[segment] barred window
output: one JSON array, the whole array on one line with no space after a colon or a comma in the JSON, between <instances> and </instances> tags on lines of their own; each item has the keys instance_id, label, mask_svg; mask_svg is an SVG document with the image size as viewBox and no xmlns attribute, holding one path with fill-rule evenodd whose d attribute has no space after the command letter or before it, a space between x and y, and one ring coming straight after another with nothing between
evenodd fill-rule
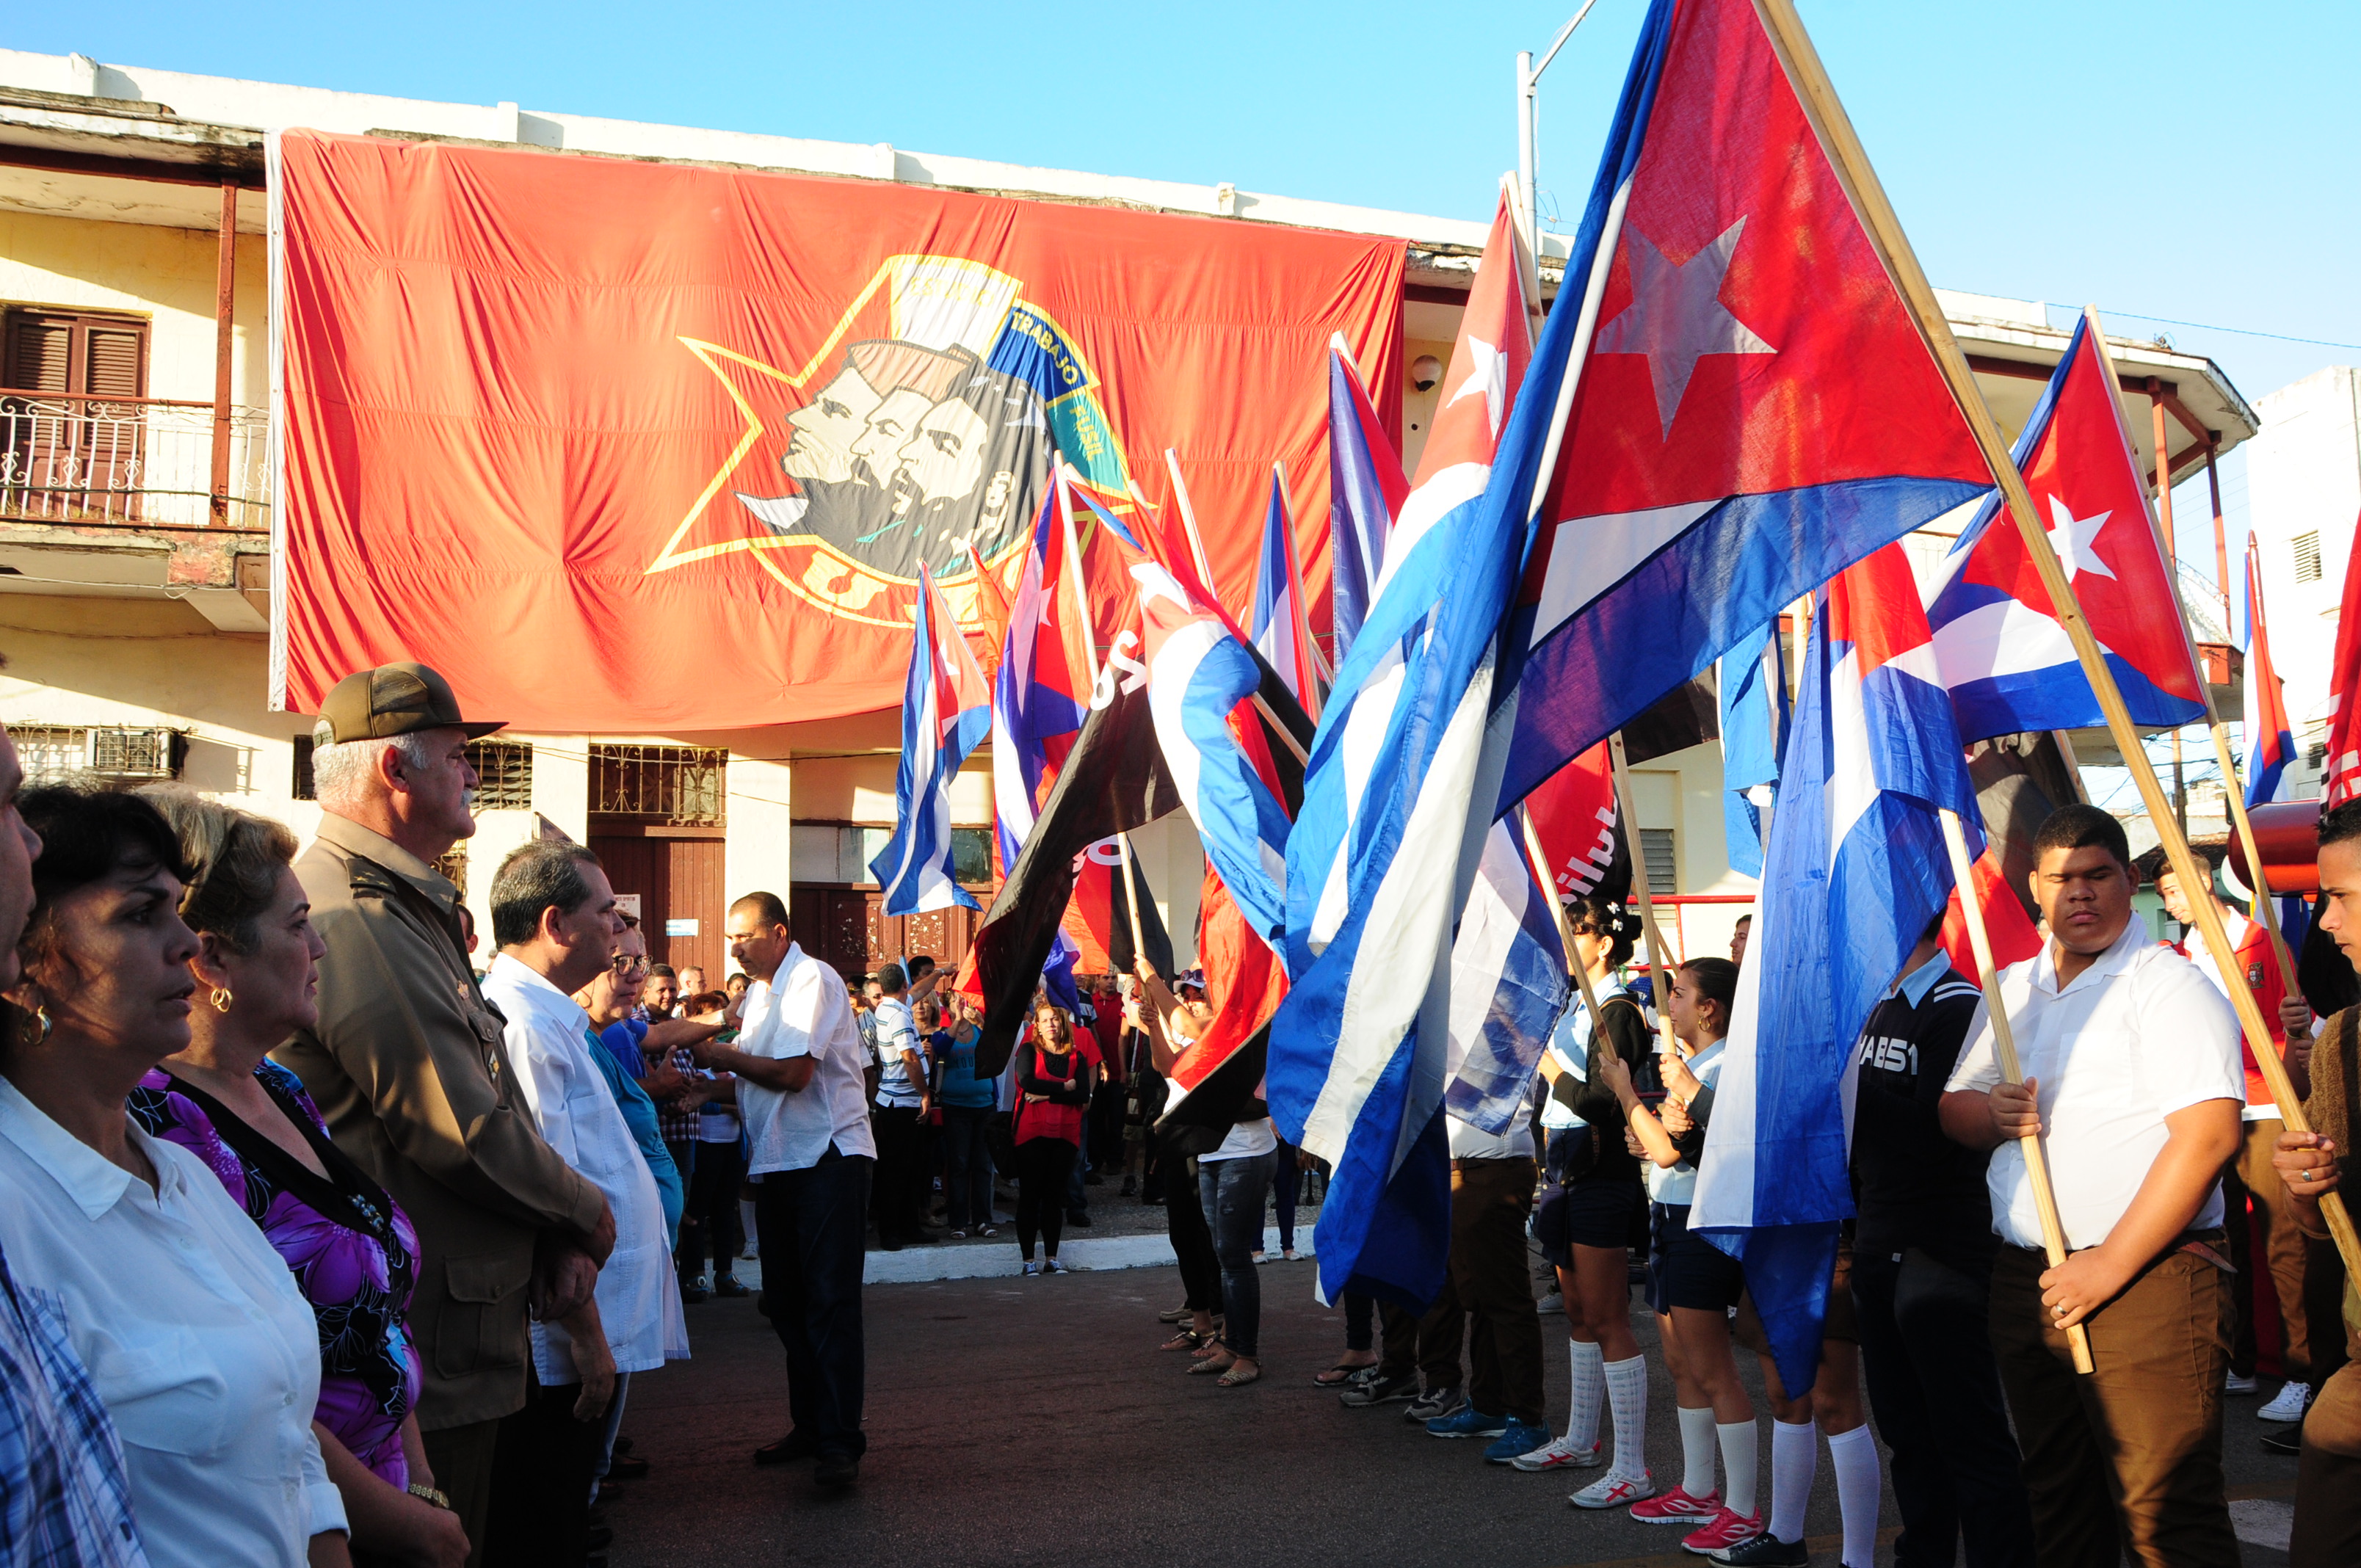
<instances>
[{"instance_id":1,"label":"barred window","mask_svg":"<svg viewBox=\"0 0 2361 1568\"><path fill-rule=\"evenodd\" d=\"M316 792L313 759L314 742L312 735L307 733L292 737L291 798L299 801L316 800Z\"/></svg>"},{"instance_id":2,"label":"barred window","mask_svg":"<svg viewBox=\"0 0 2361 1568\"><path fill-rule=\"evenodd\" d=\"M27 784L55 783L86 770L88 729L76 727L40 725L11 725L8 731L17 750L25 780Z\"/></svg>"},{"instance_id":3,"label":"barred window","mask_svg":"<svg viewBox=\"0 0 2361 1568\"><path fill-rule=\"evenodd\" d=\"M590 748L591 812L641 817L676 826L725 826L727 751L718 748L609 744L595 744Z\"/></svg>"},{"instance_id":4,"label":"barred window","mask_svg":"<svg viewBox=\"0 0 2361 1568\"><path fill-rule=\"evenodd\" d=\"M434 869L455 884L463 901L467 892L467 854L464 844L455 846L433 862Z\"/></svg>"},{"instance_id":5,"label":"barred window","mask_svg":"<svg viewBox=\"0 0 2361 1568\"><path fill-rule=\"evenodd\" d=\"M474 800L477 810L532 808L533 748L529 742L487 739L469 742L466 749L467 759L480 779Z\"/></svg>"},{"instance_id":6,"label":"barred window","mask_svg":"<svg viewBox=\"0 0 2361 1568\"><path fill-rule=\"evenodd\" d=\"M2292 542L2295 581L2301 585L2322 581L2323 573L2320 533L2315 531L2296 536Z\"/></svg>"}]
</instances>

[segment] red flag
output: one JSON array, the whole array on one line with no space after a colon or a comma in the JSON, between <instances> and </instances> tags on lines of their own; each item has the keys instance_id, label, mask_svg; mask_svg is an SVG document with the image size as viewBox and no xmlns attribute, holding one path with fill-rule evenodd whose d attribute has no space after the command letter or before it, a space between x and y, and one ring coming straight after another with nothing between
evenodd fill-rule
<instances>
[{"instance_id":1,"label":"red flag","mask_svg":"<svg viewBox=\"0 0 2361 1568\"><path fill-rule=\"evenodd\" d=\"M1201 892L1200 965L1204 971L1208 1002L1216 1011L1209 1028L1174 1062L1165 1121L1193 1124L1218 1124L1235 1115L1238 1106L1257 1093L1263 1075L1264 1052L1244 1050L1263 1030L1287 994L1288 980L1276 954L1235 904L1217 872L1209 863Z\"/></svg>"},{"instance_id":2,"label":"red flag","mask_svg":"<svg viewBox=\"0 0 2361 1568\"><path fill-rule=\"evenodd\" d=\"M1996 970L2033 957L2040 950L2041 939L1992 850L1988 848L1971 868ZM1956 886L1947 906L1940 941L1954 968L1970 978L1978 977L1978 969Z\"/></svg>"},{"instance_id":3,"label":"red flag","mask_svg":"<svg viewBox=\"0 0 2361 1568\"><path fill-rule=\"evenodd\" d=\"M2361 725L2356 725L2355 694L2361 689L2361 525L2356 525L2344 582L2341 612L2330 678L2331 704L2323 791L2324 806L2332 807L2361 792Z\"/></svg>"},{"instance_id":4,"label":"red flag","mask_svg":"<svg viewBox=\"0 0 2361 1568\"><path fill-rule=\"evenodd\" d=\"M1620 880L1615 803L1608 746L1603 742L1576 756L1527 796L1525 803L1547 863L1549 882L1556 897L1622 896L1629 888L1629 858L1622 860Z\"/></svg>"}]
</instances>

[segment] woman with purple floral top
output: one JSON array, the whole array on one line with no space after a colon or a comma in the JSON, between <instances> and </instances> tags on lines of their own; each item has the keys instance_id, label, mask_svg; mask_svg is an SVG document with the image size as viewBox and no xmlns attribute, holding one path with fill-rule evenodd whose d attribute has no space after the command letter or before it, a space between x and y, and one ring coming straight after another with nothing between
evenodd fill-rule
<instances>
[{"instance_id":1,"label":"woman with purple floral top","mask_svg":"<svg viewBox=\"0 0 2361 1568\"><path fill-rule=\"evenodd\" d=\"M190 966L198 982L190 1047L149 1072L128 1100L129 1113L147 1133L184 1146L209 1167L285 1260L318 1322L323 1371L313 1426L329 1475L345 1499L356 1562L380 1558L459 1568L470 1549L459 1519L433 1485L413 1411L423 1371L406 1324L419 1251L412 1223L379 1186L330 1142L323 1117L293 1073L267 1058L269 1049L316 1021L315 964L325 948L309 923L307 897L291 867L297 843L286 827L167 787L142 792L173 827L191 871L180 914L203 944Z\"/></svg>"}]
</instances>

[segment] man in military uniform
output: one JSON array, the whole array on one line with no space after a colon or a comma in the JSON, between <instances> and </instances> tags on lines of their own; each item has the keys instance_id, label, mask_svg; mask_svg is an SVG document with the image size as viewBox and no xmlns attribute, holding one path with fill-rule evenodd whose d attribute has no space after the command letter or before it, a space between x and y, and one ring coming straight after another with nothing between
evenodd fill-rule
<instances>
[{"instance_id":1,"label":"man in military uniform","mask_svg":"<svg viewBox=\"0 0 2361 1568\"><path fill-rule=\"evenodd\" d=\"M327 952L318 967L319 1023L274 1054L300 1076L327 1118L334 1140L401 1203L416 1228L422 1254L410 1324L423 1366L419 1420L433 1472L464 1520L478 1563L499 1422L526 1403L527 1305L546 1320L575 1310L588 1296L616 1234L604 1197L543 1140L518 1094L502 1041L503 1019L485 1002L467 959L455 887L432 863L475 829L468 796L478 780L464 753L467 741L501 726L463 720L451 687L434 670L398 663L348 675L328 694L313 734L315 793L324 814L318 838L294 866Z\"/></svg>"}]
</instances>

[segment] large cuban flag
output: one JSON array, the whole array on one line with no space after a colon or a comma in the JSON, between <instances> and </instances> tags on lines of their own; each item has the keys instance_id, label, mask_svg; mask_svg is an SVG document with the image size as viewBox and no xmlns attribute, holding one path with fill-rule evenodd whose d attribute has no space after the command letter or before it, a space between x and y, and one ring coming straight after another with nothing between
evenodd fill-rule
<instances>
[{"instance_id":1,"label":"large cuban flag","mask_svg":"<svg viewBox=\"0 0 2361 1568\"><path fill-rule=\"evenodd\" d=\"M922 563L912 650L903 706L902 748L897 772L896 830L869 868L882 890L885 915L903 916L954 906L980 907L957 880L953 858L950 791L963 762L990 729L990 689L960 627L946 610L931 575Z\"/></svg>"},{"instance_id":2,"label":"large cuban flag","mask_svg":"<svg viewBox=\"0 0 2361 1568\"><path fill-rule=\"evenodd\" d=\"M1330 354L1329 441L1331 477L1331 579L1334 663L1342 663L1365 617L1382 564L1386 540L1410 488L1398 455L1340 335L1332 344Z\"/></svg>"},{"instance_id":3,"label":"large cuban flag","mask_svg":"<svg viewBox=\"0 0 2361 1568\"><path fill-rule=\"evenodd\" d=\"M1255 647L1285 681L1308 711L1317 713L1317 693L1304 592L1283 485L1274 472L1266 512L1251 617L1251 633Z\"/></svg>"},{"instance_id":4,"label":"large cuban flag","mask_svg":"<svg viewBox=\"0 0 2361 1568\"><path fill-rule=\"evenodd\" d=\"M1860 1030L1929 922L1945 908L1952 881L1938 811L1958 812L1975 843L1980 831L1973 794L1907 561L1897 543L1853 566L1829 585L1815 622L1769 840L1758 916L1743 967L1690 1225L1741 1259L1786 1387L1806 1387L1814 1377L1839 1221L1852 1213L1845 1090Z\"/></svg>"},{"instance_id":5,"label":"large cuban flag","mask_svg":"<svg viewBox=\"0 0 2361 1568\"><path fill-rule=\"evenodd\" d=\"M2204 716L2203 693L2176 591L2124 425L2114 386L2085 316L2013 451L2046 530L2136 726L2176 727ZM1965 739L2103 724L2103 714L2015 524L1996 494L1986 500L1947 554L1927 605L1938 658Z\"/></svg>"},{"instance_id":6,"label":"large cuban flag","mask_svg":"<svg viewBox=\"0 0 2361 1568\"><path fill-rule=\"evenodd\" d=\"M2246 804L2251 806L2280 799L2287 768L2295 751L2282 685L2272 663L2263 602L2257 538L2250 530L2246 544L2246 606L2248 640L2246 652L2244 699Z\"/></svg>"},{"instance_id":7,"label":"large cuban flag","mask_svg":"<svg viewBox=\"0 0 2361 1568\"><path fill-rule=\"evenodd\" d=\"M1969 429L1831 165L1750 0L1653 0L1565 274L1581 302L1564 296L1551 316L1574 329L1546 335L1526 397L1545 378L1569 403L1561 439L1544 423L1526 433L1557 454L1520 600L1521 632L1509 655L1525 660L1502 808L1771 620L1779 609L1876 548L1973 498L1993 482Z\"/></svg>"},{"instance_id":8,"label":"large cuban flag","mask_svg":"<svg viewBox=\"0 0 2361 1568\"><path fill-rule=\"evenodd\" d=\"M1501 748L1488 741L1498 635L1528 535L1526 499L1487 488L1504 428L1520 429L1532 411L1518 395L1530 340L1520 257L1503 202L1473 287L1416 482L1389 540L1373 605L1340 668L1311 751L1302 806L1287 847L1286 955L1293 989L1272 1023L1268 1080L1270 1108L1284 1135L1334 1168L1315 1237L1323 1299L1349 1288L1423 1310L1442 1288L1449 1244L1449 1174L1443 1105L1448 1078L1454 929L1482 857Z\"/></svg>"},{"instance_id":9,"label":"large cuban flag","mask_svg":"<svg viewBox=\"0 0 2361 1568\"><path fill-rule=\"evenodd\" d=\"M1492 825L1461 916L1453 948L1444 1105L1450 1113L1490 1134L1504 1134L1526 1101L1542 1052L1569 998L1569 970L1554 916L1516 834L1505 819Z\"/></svg>"},{"instance_id":10,"label":"large cuban flag","mask_svg":"<svg viewBox=\"0 0 2361 1568\"><path fill-rule=\"evenodd\" d=\"M1791 722L1778 622L1774 620L1721 657L1718 673L1720 737L1723 753L1723 795L1729 864L1732 870L1758 879L1762 876L1763 824L1773 804L1779 779L1779 752Z\"/></svg>"},{"instance_id":11,"label":"large cuban flag","mask_svg":"<svg viewBox=\"0 0 2361 1568\"><path fill-rule=\"evenodd\" d=\"M1150 707L1166 769L1230 895L1253 929L1276 947L1285 928L1285 850L1290 826L1261 722L1249 705L1263 682L1263 667L1213 609L1197 604L1180 582L1161 565L1148 561L1130 567L1138 590Z\"/></svg>"}]
</instances>

